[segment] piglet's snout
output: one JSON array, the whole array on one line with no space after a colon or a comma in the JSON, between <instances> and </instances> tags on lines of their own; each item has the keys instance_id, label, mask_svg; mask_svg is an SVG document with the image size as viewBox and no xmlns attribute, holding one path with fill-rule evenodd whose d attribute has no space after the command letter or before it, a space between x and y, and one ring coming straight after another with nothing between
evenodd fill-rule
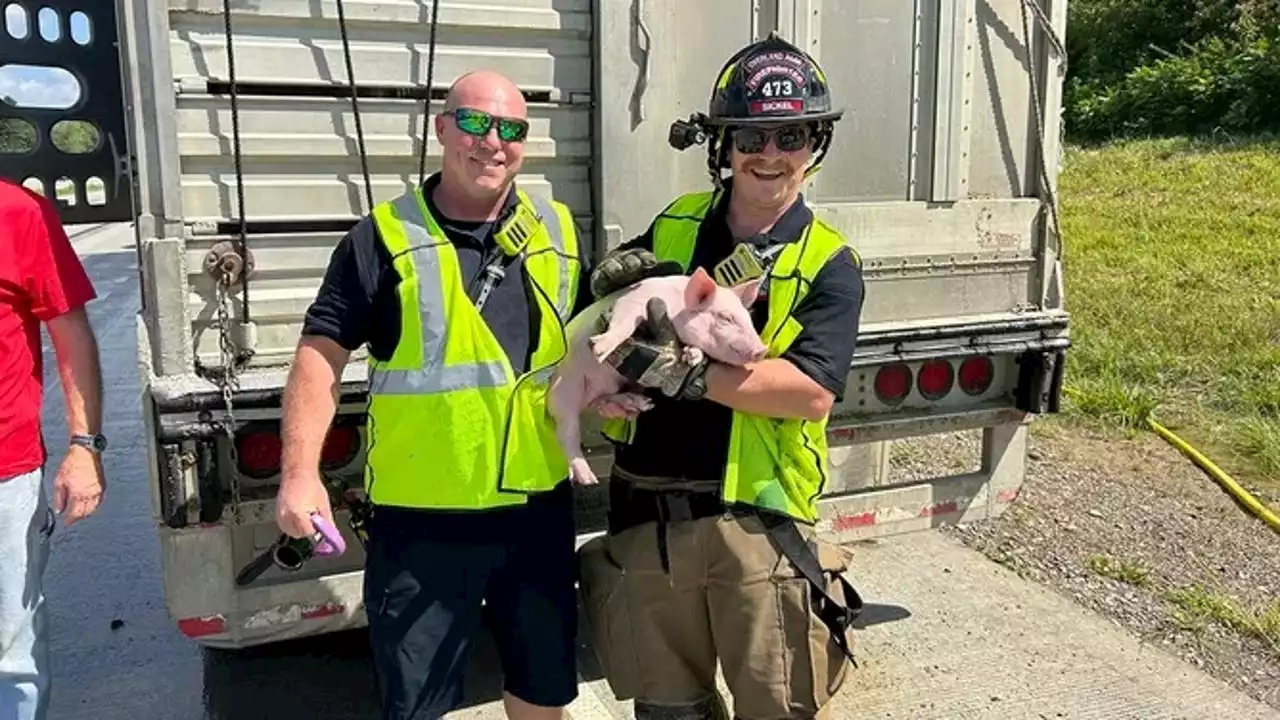
<instances>
[{"instance_id":1,"label":"piglet's snout","mask_svg":"<svg viewBox=\"0 0 1280 720\"><path fill-rule=\"evenodd\" d=\"M744 359L744 362L757 362L763 359L767 352L766 346L759 342L748 341L736 345L733 349L735 354Z\"/></svg>"}]
</instances>

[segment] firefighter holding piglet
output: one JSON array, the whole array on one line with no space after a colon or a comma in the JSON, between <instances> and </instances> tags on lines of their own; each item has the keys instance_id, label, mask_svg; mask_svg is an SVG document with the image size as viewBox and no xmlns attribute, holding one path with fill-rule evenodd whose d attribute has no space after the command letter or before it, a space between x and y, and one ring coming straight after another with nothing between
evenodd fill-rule
<instances>
[{"instance_id":1,"label":"firefighter holding piglet","mask_svg":"<svg viewBox=\"0 0 1280 720\"><path fill-rule=\"evenodd\" d=\"M657 216L645 233L612 252L591 277L596 298L653 275L704 271L724 287L759 281L747 302L766 352L764 359L738 368L705 359L691 364L661 312L612 353L606 361L631 381L648 388L654 407L638 414L610 407L604 433L617 447L610 482L609 532L580 550L581 589L594 643L609 683L619 699L634 699L637 718L708 718L728 716L714 683L718 660L733 698L734 716L747 720L820 716L848 673L850 625L862 601L841 574L848 562L843 550L814 538L817 504L829 473L825 430L830 409L843 395L864 296L860 260L838 232L814 216L801 194L802 184L820 167L843 111L833 107L825 75L811 56L775 35L739 50L718 73L707 112L673 124L670 141L679 150L705 141L713 189L679 196Z\"/></svg>"}]
</instances>

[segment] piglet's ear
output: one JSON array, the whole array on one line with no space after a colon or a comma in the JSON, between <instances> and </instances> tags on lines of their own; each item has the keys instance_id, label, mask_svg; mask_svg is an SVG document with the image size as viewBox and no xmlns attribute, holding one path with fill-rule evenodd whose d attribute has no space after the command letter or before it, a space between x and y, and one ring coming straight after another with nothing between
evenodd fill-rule
<instances>
[{"instance_id":1,"label":"piglet's ear","mask_svg":"<svg viewBox=\"0 0 1280 720\"><path fill-rule=\"evenodd\" d=\"M755 302L758 297L763 278L757 278L735 286L731 289L741 300L745 307L750 308Z\"/></svg>"},{"instance_id":2,"label":"piglet's ear","mask_svg":"<svg viewBox=\"0 0 1280 720\"><path fill-rule=\"evenodd\" d=\"M691 309L701 308L710 303L715 295L717 284L700 266L690 277L686 288L685 295L686 306Z\"/></svg>"}]
</instances>

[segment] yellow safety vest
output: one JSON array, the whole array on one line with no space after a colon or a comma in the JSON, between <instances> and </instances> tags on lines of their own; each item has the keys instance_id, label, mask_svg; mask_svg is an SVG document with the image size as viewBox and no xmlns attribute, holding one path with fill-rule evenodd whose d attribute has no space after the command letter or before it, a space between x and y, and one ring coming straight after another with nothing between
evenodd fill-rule
<instances>
[{"instance_id":1,"label":"yellow safety vest","mask_svg":"<svg viewBox=\"0 0 1280 720\"><path fill-rule=\"evenodd\" d=\"M739 503L785 514L801 522L811 523L817 520L817 503L830 473L826 433L827 420L779 419L734 410L732 417L732 427L721 491L725 503ZM791 313L807 293L814 278L829 259L847 245L841 234L816 217L798 241L789 244L781 251L769 273L767 322L761 336L768 348L767 358L781 357L803 328ZM682 195L655 219L653 230L653 252L659 261L676 261L688 273L700 224L718 199L718 193L711 191ZM610 420L602 424L602 433L615 442L626 444L634 437L634 422L644 422L643 413L636 421Z\"/></svg>"},{"instance_id":2,"label":"yellow safety vest","mask_svg":"<svg viewBox=\"0 0 1280 720\"><path fill-rule=\"evenodd\" d=\"M529 372L517 376L505 352L465 291L456 251L427 208L419 188L410 193L375 207L371 217L401 279L397 291L401 312L400 338L392 356L385 363L370 359L366 489L372 503L404 507L472 510L524 504L528 494L549 490L568 477L568 462L555 437L555 424L545 407L551 371L567 354L566 324L576 298L580 263L574 222L566 206L517 191L522 213L532 211L540 219L519 250L541 316Z\"/></svg>"}]
</instances>

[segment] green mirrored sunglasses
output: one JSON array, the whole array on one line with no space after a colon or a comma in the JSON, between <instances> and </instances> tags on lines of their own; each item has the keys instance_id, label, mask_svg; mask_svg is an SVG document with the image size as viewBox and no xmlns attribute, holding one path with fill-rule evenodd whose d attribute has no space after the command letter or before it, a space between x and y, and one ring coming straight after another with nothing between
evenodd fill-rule
<instances>
[{"instance_id":1,"label":"green mirrored sunglasses","mask_svg":"<svg viewBox=\"0 0 1280 720\"><path fill-rule=\"evenodd\" d=\"M498 137L505 142L520 142L526 138L530 124L524 119L504 117L499 117L483 111L469 108L458 108L453 113L456 126L463 132L478 137L485 137L496 122Z\"/></svg>"}]
</instances>

